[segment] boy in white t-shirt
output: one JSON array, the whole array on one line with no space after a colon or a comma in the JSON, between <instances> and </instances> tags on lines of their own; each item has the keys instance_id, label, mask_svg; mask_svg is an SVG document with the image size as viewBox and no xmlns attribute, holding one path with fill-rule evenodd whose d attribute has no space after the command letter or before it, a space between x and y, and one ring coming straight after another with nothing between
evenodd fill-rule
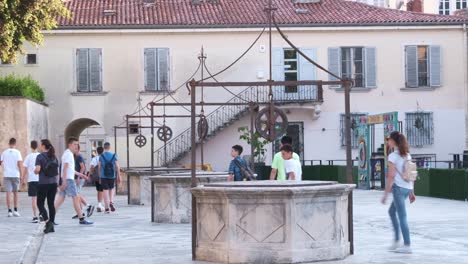
<instances>
[{"instance_id":1,"label":"boy in white t-shirt","mask_svg":"<svg viewBox=\"0 0 468 264\"><path fill-rule=\"evenodd\" d=\"M27 177L28 185L28 196L31 197L32 202L33 218L31 222L36 223L40 222L37 216L38 211L37 202L37 196L39 179L39 175L34 172L35 168L36 160L37 156L40 154L37 150L38 146L38 142L34 140L30 142L31 153L27 155L23 163L24 170L23 177ZM23 184L26 182L25 179L22 179Z\"/></svg>"},{"instance_id":2,"label":"boy in white t-shirt","mask_svg":"<svg viewBox=\"0 0 468 264\"><path fill-rule=\"evenodd\" d=\"M293 159L293 149L291 145L286 144L281 147L281 153L284 160L284 166L287 180L292 180L301 181L302 179L302 172L301 163L297 160Z\"/></svg>"},{"instance_id":3,"label":"boy in white t-shirt","mask_svg":"<svg viewBox=\"0 0 468 264\"><path fill-rule=\"evenodd\" d=\"M0 163L3 164L4 172L4 184L6 192L6 199L8 210L8 217L14 216L19 217L20 215L18 212L18 193L20 182L20 178L22 178L21 172L21 165L22 157L20 152L16 148L16 139L12 137L9 141L9 148L2 153L0 159ZM11 198L12 192L14 199L14 211L12 211L11 206Z\"/></svg>"}]
</instances>

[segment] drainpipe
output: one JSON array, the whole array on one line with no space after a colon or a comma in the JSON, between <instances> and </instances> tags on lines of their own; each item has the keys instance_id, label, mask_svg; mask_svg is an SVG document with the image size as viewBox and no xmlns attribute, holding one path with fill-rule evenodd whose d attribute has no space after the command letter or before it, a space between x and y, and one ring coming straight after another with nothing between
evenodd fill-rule
<instances>
[{"instance_id":1,"label":"drainpipe","mask_svg":"<svg viewBox=\"0 0 468 264\"><path fill-rule=\"evenodd\" d=\"M468 45L467 40L468 42L467 29L465 22L463 25L463 34L464 60L464 64L465 68L464 73L464 92L465 100L464 104L465 108L465 138L463 162L464 168L466 164L465 161L465 155L468 155L468 53Z\"/></svg>"}]
</instances>

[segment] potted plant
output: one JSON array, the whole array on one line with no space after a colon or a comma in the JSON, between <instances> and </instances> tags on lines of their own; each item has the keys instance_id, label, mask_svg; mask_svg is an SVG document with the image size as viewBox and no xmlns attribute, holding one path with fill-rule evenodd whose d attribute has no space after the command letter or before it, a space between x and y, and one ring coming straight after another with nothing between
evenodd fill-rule
<instances>
[{"instance_id":1,"label":"potted plant","mask_svg":"<svg viewBox=\"0 0 468 264\"><path fill-rule=\"evenodd\" d=\"M251 138L251 132L249 128L247 127L241 127L237 129L241 134L239 137L239 139L246 141L247 144L251 145L251 146L254 150L254 160L255 166L256 168L265 165L266 154L267 150L266 147L270 142L267 140L261 137L261 135L257 132L253 133L253 138Z\"/></svg>"}]
</instances>

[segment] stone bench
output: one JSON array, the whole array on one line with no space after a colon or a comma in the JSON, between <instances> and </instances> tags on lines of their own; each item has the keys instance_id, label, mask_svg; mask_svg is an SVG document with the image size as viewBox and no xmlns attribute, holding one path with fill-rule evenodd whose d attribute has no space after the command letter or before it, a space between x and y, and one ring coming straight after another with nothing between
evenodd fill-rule
<instances>
[{"instance_id":1,"label":"stone bench","mask_svg":"<svg viewBox=\"0 0 468 264\"><path fill-rule=\"evenodd\" d=\"M125 172L127 180L127 186L128 204L133 205L149 205L151 202L151 181L148 179L153 176L173 172L183 172L190 171L189 169L179 168L154 168L152 172L150 169L144 170L128 170Z\"/></svg>"},{"instance_id":2,"label":"stone bench","mask_svg":"<svg viewBox=\"0 0 468 264\"><path fill-rule=\"evenodd\" d=\"M195 259L199 261L206 261L218 263L297 263L343 259L350 254L350 245L348 235L348 221L352 221L348 215L348 195L356 186L332 182L308 181L297 182L293 181L258 181L248 182L211 183L191 189L192 193L196 198L196 210L197 214Z\"/></svg>"},{"instance_id":3,"label":"stone bench","mask_svg":"<svg viewBox=\"0 0 468 264\"><path fill-rule=\"evenodd\" d=\"M159 223L191 223L191 214L192 196L190 192L191 186L191 173L170 173L161 175L150 177L151 183L151 191L152 195L151 200L151 206L152 210L151 215L151 221ZM199 185L216 182L223 182L227 181L228 175L226 172L211 172L197 171L197 181Z\"/></svg>"}]
</instances>

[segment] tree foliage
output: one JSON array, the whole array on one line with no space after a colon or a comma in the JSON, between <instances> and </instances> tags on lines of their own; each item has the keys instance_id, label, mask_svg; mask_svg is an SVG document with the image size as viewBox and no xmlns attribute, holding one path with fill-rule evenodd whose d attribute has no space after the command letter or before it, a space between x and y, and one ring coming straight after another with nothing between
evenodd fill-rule
<instances>
[{"instance_id":1,"label":"tree foliage","mask_svg":"<svg viewBox=\"0 0 468 264\"><path fill-rule=\"evenodd\" d=\"M71 14L64 4L63 0L0 0L0 58L2 61L15 62L17 58L17 52L25 53L21 46L26 41L36 46L42 44L43 40L42 30L49 30L57 27L57 23L56 19L60 17L70 18Z\"/></svg>"}]
</instances>

